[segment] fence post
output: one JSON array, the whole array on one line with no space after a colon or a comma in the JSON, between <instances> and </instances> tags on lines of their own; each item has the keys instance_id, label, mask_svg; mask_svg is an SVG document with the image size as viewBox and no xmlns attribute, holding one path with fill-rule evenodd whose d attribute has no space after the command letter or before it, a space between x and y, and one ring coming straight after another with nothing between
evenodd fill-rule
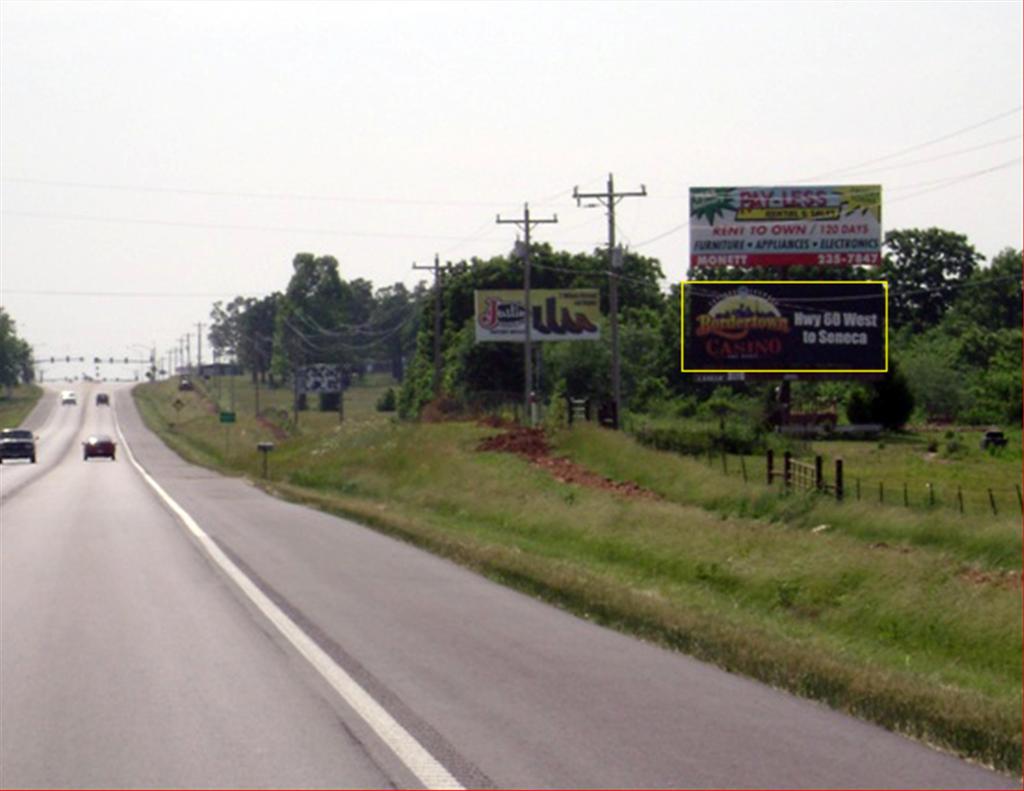
<instances>
[{"instance_id":1,"label":"fence post","mask_svg":"<svg viewBox=\"0 0 1024 791\"><path fill-rule=\"evenodd\" d=\"M844 495L843 462L842 458L837 458L835 461L835 493L837 502L842 502Z\"/></svg>"},{"instance_id":2,"label":"fence post","mask_svg":"<svg viewBox=\"0 0 1024 791\"><path fill-rule=\"evenodd\" d=\"M859 502L861 498L861 482L859 477L855 478L856 484L856 498Z\"/></svg>"},{"instance_id":3,"label":"fence post","mask_svg":"<svg viewBox=\"0 0 1024 791\"><path fill-rule=\"evenodd\" d=\"M1018 498L1019 505L1024 513L1024 499L1022 499L1022 493L1020 484L1015 484L1015 487Z\"/></svg>"},{"instance_id":4,"label":"fence post","mask_svg":"<svg viewBox=\"0 0 1024 791\"><path fill-rule=\"evenodd\" d=\"M723 474L728 474L727 459L727 452L723 447L722 454L722 466Z\"/></svg>"},{"instance_id":5,"label":"fence post","mask_svg":"<svg viewBox=\"0 0 1024 791\"><path fill-rule=\"evenodd\" d=\"M884 504L884 482L880 481L879 484L879 502Z\"/></svg>"},{"instance_id":6,"label":"fence post","mask_svg":"<svg viewBox=\"0 0 1024 791\"><path fill-rule=\"evenodd\" d=\"M964 514L964 505L962 493L962 489L959 485L957 488L957 495L960 515Z\"/></svg>"},{"instance_id":7,"label":"fence post","mask_svg":"<svg viewBox=\"0 0 1024 791\"><path fill-rule=\"evenodd\" d=\"M820 493L823 489L823 458L819 455L815 455L815 476L814 480L815 490Z\"/></svg>"},{"instance_id":8,"label":"fence post","mask_svg":"<svg viewBox=\"0 0 1024 791\"><path fill-rule=\"evenodd\" d=\"M789 490L791 483L791 467L792 459L790 450L784 453L784 467L783 472L784 482L784 486L787 491Z\"/></svg>"},{"instance_id":9,"label":"fence post","mask_svg":"<svg viewBox=\"0 0 1024 791\"><path fill-rule=\"evenodd\" d=\"M773 482L773 468L774 454L772 449L768 449L766 453L766 469L767 485L771 486Z\"/></svg>"},{"instance_id":10,"label":"fence post","mask_svg":"<svg viewBox=\"0 0 1024 791\"><path fill-rule=\"evenodd\" d=\"M744 483L746 483L748 480L747 472L745 464L745 458L741 454L740 458L741 472Z\"/></svg>"},{"instance_id":11,"label":"fence post","mask_svg":"<svg viewBox=\"0 0 1024 791\"><path fill-rule=\"evenodd\" d=\"M997 508L992 488L988 488L988 494L990 503L993 515L997 515Z\"/></svg>"},{"instance_id":12,"label":"fence post","mask_svg":"<svg viewBox=\"0 0 1024 791\"><path fill-rule=\"evenodd\" d=\"M925 485L927 485L929 497L929 506L933 507L935 505L934 490L933 484L929 482Z\"/></svg>"},{"instance_id":13,"label":"fence post","mask_svg":"<svg viewBox=\"0 0 1024 791\"><path fill-rule=\"evenodd\" d=\"M908 489L906 481L903 484L903 498L905 507L909 507Z\"/></svg>"}]
</instances>

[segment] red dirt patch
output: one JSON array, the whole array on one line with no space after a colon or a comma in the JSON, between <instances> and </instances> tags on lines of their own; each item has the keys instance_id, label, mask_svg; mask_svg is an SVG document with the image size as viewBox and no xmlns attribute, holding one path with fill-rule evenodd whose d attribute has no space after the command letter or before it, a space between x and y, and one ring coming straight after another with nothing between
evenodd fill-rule
<instances>
[{"instance_id":1,"label":"red dirt patch","mask_svg":"<svg viewBox=\"0 0 1024 791\"><path fill-rule=\"evenodd\" d=\"M289 433L284 429L263 415L258 415L256 419L260 426L271 432L274 437L277 441L283 441L289 437Z\"/></svg>"},{"instance_id":2,"label":"red dirt patch","mask_svg":"<svg viewBox=\"0 0 1024 791\"><path fill-rule=\"evenodd\" d=\"M566 458L552 456L544 430L512 426L505 433L486 438L479 444L477 450L516 453L532 464L545 470L561 483L574 484L616 493L627 497L653 499L658 499L656 494L632 482L618 482L597 474ZM492 421L484 425L495 425ZM500 426L508 425L497 421Z\"/></svg>"},{"instance_id":3,"label":"red dirt patch","mask_svg":"<svg viewBox=\"0 0 1024 791\"><path fill-rule=\"evenodd\" d=\"M1003 572L995 571L985 571L970 567L962 570L958 575L959 579L974 585L989 585L1010 590L1022 588L1022 577L1021 572L1011 570Z\"/></svg>"}]
</instances>

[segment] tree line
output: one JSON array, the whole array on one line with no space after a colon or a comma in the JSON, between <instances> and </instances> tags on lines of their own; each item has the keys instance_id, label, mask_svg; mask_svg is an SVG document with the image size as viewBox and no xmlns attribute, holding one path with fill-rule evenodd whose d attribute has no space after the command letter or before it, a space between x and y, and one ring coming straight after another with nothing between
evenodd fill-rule
<instances>
[{"instance_id":1,"label":"tree line","mask_svg":"<svg viewBox=\"0 0 1024 791\"><path fill-rule=\"evenodd\" d=\"M402 416L413 417L437 397L461 405L517 400L522 391L522 344L476 343L473 322L475 289L522 289L522 263L512 251L506 255L457 261L443 268L440 310L441 382L435 391L433 289L421 282L411 291L400 283L376 290L367 279L343 280L335 257L301 253L293 259L293 273L286 289L260 299L243 297L214 305L209 339L218 355L232 357L252 375L273 386L285 385L297 368L312 362L335 362L357 377L370 366L384 366L402 384L397 405ZM1021 251L1007 247L988 264L962 234L933 228L888 231L881 268L701 269L690 273L693 279L882 279L890 281L890 373L880 382L802 381L793 384L795 406L841 405L855 422L870 421L898 427L911 418L993 422L1017 418L1021 402ZM723 389L679 373L679 285L662 292L659 260L628 252L619 271L620 336L623 397L633 413L688 415L730 399L766 402L774 385L764 382L746 382ZM609 332L593 343L535 343L538 396L549 403L570 395L606 401L611 393ZM604 316L608 311L609 266L606 249L574 254L537 243L531 247L532 289L598 288Z\"/></svg>"}]
</instances>

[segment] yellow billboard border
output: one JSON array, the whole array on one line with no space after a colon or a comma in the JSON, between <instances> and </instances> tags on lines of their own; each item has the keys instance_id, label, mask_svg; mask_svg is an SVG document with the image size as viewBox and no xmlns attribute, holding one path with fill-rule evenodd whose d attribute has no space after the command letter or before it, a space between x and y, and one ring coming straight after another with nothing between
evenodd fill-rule
<instances>
[{"instance_id":1,"label":"yellow billboard border","mask_svg":"<svg viewBox=\"0 0 1024 791\"><path fill-rule=\"evenodd\" d=\"M769 280L682 280L680 291L680 353L681 373L692 374L729 373L754 374L792 374L797 373L820 374L855 374L862 373L869 374L887 373L889 369L889 338L888 281L878 280ZM688 283L701 284L751 285L756 284L840 284L879 284L883 286L884 300L884 322L883 326L884 348L884 368L880 369L740 369L685 369L685 288Z\"/></svg>"}]
</instances>

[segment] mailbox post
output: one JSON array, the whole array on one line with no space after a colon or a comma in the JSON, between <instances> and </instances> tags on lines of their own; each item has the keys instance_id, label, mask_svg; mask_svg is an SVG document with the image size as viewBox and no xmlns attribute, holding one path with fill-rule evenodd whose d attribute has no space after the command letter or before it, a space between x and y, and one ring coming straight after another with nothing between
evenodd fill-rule
<instances>
[{"instance_id":1,"label":"mailbox post","mask_svg":"<svg viewBox=\"0 0 1024 791\"><path fill-rule=\"evenodd\" d=\"M274 449L274 444L271 442L259 442L257 446L258 451L262 454L262 477L267 479L268 473L268 453Z\"/></svg>"}]
</instances>

